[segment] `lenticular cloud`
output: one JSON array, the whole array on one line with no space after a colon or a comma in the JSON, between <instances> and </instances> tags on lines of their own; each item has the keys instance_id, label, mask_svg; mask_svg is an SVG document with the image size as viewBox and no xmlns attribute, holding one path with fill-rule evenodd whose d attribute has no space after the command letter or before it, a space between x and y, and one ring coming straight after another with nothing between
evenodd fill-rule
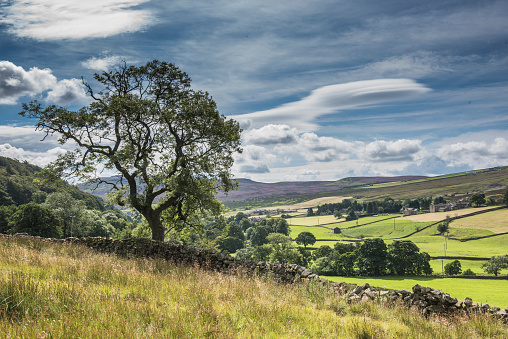
<instances>
[{"instance_id":1,"label":"lenticular cloud","mask_svg":"<svg viewBox=\"0 0 508 339\"><path fill-rule=\"evenodd\" d=\"M326 86L315 90L308 96L299 101L285 104L276 108L232 117L241 123L243 128L257 128L269 124L288 124L302 131L314 130L316 126L311 122L317 117L347 109L381 103L390 101L403 100L415 95L422 94L430 91L430 89L410 79L379 79L375 80L361 81Z\"/></svg>"}]
</instances>

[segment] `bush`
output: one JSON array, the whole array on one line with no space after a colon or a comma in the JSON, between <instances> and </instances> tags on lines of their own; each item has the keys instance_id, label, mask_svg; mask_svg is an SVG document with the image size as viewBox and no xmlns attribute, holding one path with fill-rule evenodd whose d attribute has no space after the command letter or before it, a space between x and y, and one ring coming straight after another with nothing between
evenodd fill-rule
<instances>
[{"instance_id":1,"label":"bush","mask_svg":"<svg viewBox=\"0 0 508 339\"><path fill-rule=\"evenodd\" d=\"M469 268L465 270L462 274L463 275L474 276L477 274L471 270L472 269L469 269Z\"/></svg>"}]
</instances>

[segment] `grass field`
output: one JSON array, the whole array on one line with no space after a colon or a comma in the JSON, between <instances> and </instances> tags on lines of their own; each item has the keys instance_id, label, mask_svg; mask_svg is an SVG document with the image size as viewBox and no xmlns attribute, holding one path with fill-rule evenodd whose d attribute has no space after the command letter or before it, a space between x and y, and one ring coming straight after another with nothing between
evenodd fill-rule
<instances>
[{"instance_id":1,"label":"grass field","mask_svg":"<svg viewBox=\"0 0 508 339\"><path fill-rule=\"evenodd\" d=\"M464 209L445 212L427 213L408 216L401 217L401 219L410 220L418 222L434 222L438 221L445 220L447 216L454 217L472 213L483 210L490 209L493 207L479 207L477 208L468 208ZM488 214L481 214L481 216L485 216ZM459 220L465 220L464 218ZM490 213L495 213L495 211Z\"/></svg>"},{"instance_id":2,"label":"grass field","mask_svg":"<svg viewBox=\"0 0 508 339\"><path fill-rule=\"evenodd\" d=\"M410 220L396 219L392 219L388 220L384 220L360 227L341 230L345 236L360 237L377 237L385 239L390 239L402 237L410 234L431 224L430 222L415 222Z\"/></svg>"},{"instance_id":3,"label":"grass field","mask_svg":"<svg viewBox=\"0 0 508 339\"><path fill-rule=\"evenodd\" d=\"M304 232L311 232L318 239L332 239L341 240L346 238L343 235L339 234L333 234L328 228L316 226L290 226L291 233L290 234L293 239L297 237L299 233Z\"/></svg>"},{"instance_id":4,"label":"grass field","mask_svg":"<svg viewBox=\"0 0 508 339\"><path fill-rule=\"evenodd\" d=\"M486 213L468 217L455 220L450 223L450 227L464 229L481 229L490 231L494 233L501 233L508 232L508 209L502 209Z\"/></svg>"},{"instance_id":5,"label":"grass field","mask_svg":"<svg viewBox=\"0 0 508 339\"><path fill-rule=\"evenodd\" d=\"M508 280L498 280L451 278L417 277L324 277L332 281L352 283L360 285L367 282L373 286L394 289L406 289L410 290L414 285L418 284L436 289L441 289L445 292L462 301L466 296L472 298L474 302L483 303L487 303L492 306L493 305L504 308L508 308L508 293L506 293L508 286Z\"/></svg>"},{"instance_id":6,"label":"grass field","mask_svg":"<svg viewBox=\"0 0 508 339\"><path fill-rule=\"evenodd\" d=\"M488 315L475 314L470 317L458 317L444 318L436 316L424 317L417 310L409 310L399 305L385 305L377 303L347 303L330 290L317 283L280 285L269 279L220 274L191 267L175 266L163 260L129 259L95 253L84 247L43 243L29 240L0 240L0 334L2 338L279 338L439 338L453 339L493 337L504 338L508 337L508 327Z\"/></svg>"}]
</instances>

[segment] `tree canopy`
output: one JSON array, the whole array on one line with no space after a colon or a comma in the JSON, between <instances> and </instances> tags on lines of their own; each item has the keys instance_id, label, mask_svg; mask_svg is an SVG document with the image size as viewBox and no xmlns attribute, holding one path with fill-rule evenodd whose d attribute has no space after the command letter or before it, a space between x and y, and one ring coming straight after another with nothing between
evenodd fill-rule
<instances>
[{"instance_id":1,"label":"tree canopy","mask_svg":"<svg viewBox=\"0 0 508 339\"><path fill-rule=\"evenodd\" d=\"M97 93L90 84L84 83L94 102L76 111L53 105L44 108L37 100L23 105L22 116L37 119L36 128L48 134L58 134L60 143L74 142L78 147L75 151L66 153L50 166L50 173L73 176L82 181L110 184L112 190L110 198L114 204L131 206L144 216L151 230L153 240L164 240L165 231L196 224L199 213L220 214L222 206L214 194L219 190L226 192L236 187L230 172L234 152L241 152L239 123L231 119L227 119L218 112L216 105L208 93L190 89L190 77L172 64L155 60L139 67L124 65L115 70L93 75L102 88ZM101 170L115 173L117 181L104 181L100 179Z\"/></svg>"},{"instance_id":2,"label":"tree canopy","mask_svg":"<svg viewBox=\"0 0 508 339\"><path fill-rule=\"evenodd\" d=\"M303 232L299 233L295 240L297 244L302 245L306 248L307 245L312 245L316 242L316 238L313 233L309 232Z\"/></svg>"}]
</instances>

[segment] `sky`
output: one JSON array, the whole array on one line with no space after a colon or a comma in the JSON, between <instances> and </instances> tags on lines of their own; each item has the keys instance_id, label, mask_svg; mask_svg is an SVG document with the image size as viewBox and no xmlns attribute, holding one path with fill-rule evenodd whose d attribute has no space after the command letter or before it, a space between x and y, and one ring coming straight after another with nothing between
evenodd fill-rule
<instances>
[{"instance_id":1,"label":"sky","mask_svg":"<svg viewBox=\"0 0 508 339\"><path fill-rule=\"evenodd\" d=\"M37 100L45 105L56 104L75 110L90 103L80 77L94 86L93 74L115 69L120 63L143 65L154 59L171 62L190 75L193 89L210 92L221 114L241 122L243 153L235 155L234 176L265 182L323 180L334 180L354 176L435 175L508 165L508 1L470 0L324 0L234 1L212 0L0 0L0 155L43 166L73 147L58 144L55 137L46 139L34 129L35 121L18 115L22 103Z\"/></svg>"}]
</instances>

